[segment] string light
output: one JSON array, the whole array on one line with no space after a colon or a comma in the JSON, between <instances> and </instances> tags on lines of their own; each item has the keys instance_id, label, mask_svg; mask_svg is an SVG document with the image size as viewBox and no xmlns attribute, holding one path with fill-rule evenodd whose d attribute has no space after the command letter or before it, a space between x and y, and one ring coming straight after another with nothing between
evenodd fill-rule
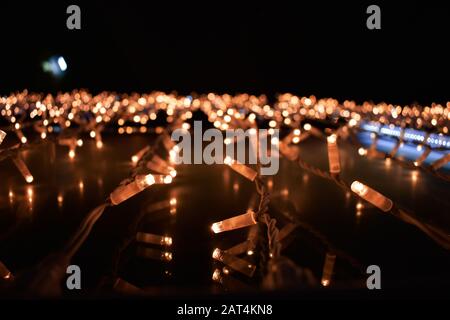
<instances>
[{"instance_id":1,"label":"string light","mask_svg":"<svg viewBox=\"0 0 450 320\"><path fill-rule=\"evenodd\" d=\"M136 236L136 240L139 242L143 242L143 243L160 245L165 246L171 246L172 244L172 237L167 236L163 236L147 233L142 232L138 232Z\"/></svg>"},{"instance_id":2,"label":"string light","mask_svg":"<svg viewBox=\"0 0 450 320\"><path fill-rule=\"evenodd\" d=\"M225 164L231 167L232 169L246 178L251 181L255 180L258 174L256 171L249 167L243 164L242 164L228 156L224 159L224 164Z\"/></svg>"},{"instance_id":3,"label":"string light","mask_svg":"<svg viewBox=\"0 0 450 320\"><path fill-rule=\"evenodd\" d=\"M6 136L7 135L4 131L0 130L0 145L1 145L3 141Z\"/></svg>"},{"instance_id":4,"label":"string light","mask_svg":"<svg viewBox=\"0 0 450 320\"><path fill-rule=\"evenodd\" d=\"M140 175L136 177L134 181L124 186L120 186L113 191L110 195L110 199L113 205L117 205L128 199L133 196L145 189L146 187L150 186L156 182L155 177L151 174L146 175Z\"/></svg>"},{"instance_id":5,"label":"string light","mask_svg":"<svg viewBox=\"0 0 450 320\"><path fill-rule=\"evenodd\" d=\"M256 267L245 260L239 258L229 254L226 252L217 248L213 251L212 258L225 264L230 267L230 268L243 274L249 277L253 276L256 269Z\"/></svg>"},{"instance_id":6,"label":"string light","mask_svg":"<svg viewBox=\"0 0 450 320\"><path fill-rule=\"evenodd\" d=\"M0 279L7 280L11 280L13 279L13 275L12 274L4 264L0 261Z\"/></svg>"},{"instance_id":7,"label":"string light","mask_svg":"<svg viewBox=\"0 0 450 320\"><path fill-rule=\"evenodd\" d=\"M250 241L246 240L226 250L225 250L228 254L237 256L238 255L248 252L249 248L249 242ZM252 252L253 253L249 255L251 255L254 253Z\"/></svg>"},{"instance_id":8,"label":"string light","mask_svg":"<svg viewBox=\"0 0 450 320\"><path fill-rule=\"evenodd\" d=\"M19 139L22 144L26 144L28 140L24 135L21 130L16 130L16 133Z\"/></svg>"},{"instance_id":9,"label":"string light","mask_svg":"<svg viewBox=\"0 0 450 320\"><path fill-rule=\"evenodd\" d=\"M364 156L367 155L367 150L361 147L361 148L358 149L358 153L360 156Z\"/></svg>"},{"instance_id":10,"label":"string light","mask_svg":"<svg viewBox=\"0 0 450 320\"><path fill-rule=\"evenodd\" d=\"M131 160L133 164L137 164L141 159L144 155L145 154L149 151L150 147L151 146L146 146L140 150L134 155L132 156Z\"/></svg>"},{"instance_id":11,"label":"string light","mask_svg":"<svg viewBox=\"0 0 450 320\"><path fill-rule=\"evenodd\" d=\"M138 130L128 126L124 129L125 124L132 121L144 125L149 118L155 121L157 112L164 109L168 123L172 123L173 128L181 127L188 130L183 113L199 109L206 113L212 124L224 130L236 127L255 127L262 120L269 124L271 132L285 124L293 129L289 139L280 142L280 150L285 157L292 160L300 160L299 148L288 145L292 143L296 144L309 135L324 138L323 133L304 120L311 119L311 123L341 120L348 123L327 138L329 166L330 173L340 173L340 167L337 137L344 139L364 126L364 121L373 120L367 126L373 140L369 150L362 148L358 150L359 155L382 156L376 151L378 135L390 135L400 140L391 152L393 158L403 144L402 140L419 142L418 149L425 147L426 151L415 161L415 165L421 165L434 147L442 149L450 145L446 136L438 136L438 132L447 134L449 129L445 126L450 107L434 104L429 107L404 107L381 104L365 103L359 106L349 100L340 105L335 99L317 99L313 97L297 97L289 94L281 95L275 105L269 106L264 98L247 95L235 96L211 94L194 99L161 93L117 99L116 95L105 93L94 98L80 90L80 93L48 98L55 102L38 104L33 97L25 93L19 102L5 103L0 100L0 111L5 112L18 132L28 124L16 123L17 119L24 119L18 111L29 110L31 119L39 117L46 128L42 131L34 127L44 140L47 132L56 134L72 123L80 125L80 130L85 133L101 122L107 123L118 116L119 133L146 132L147 127L143 126ZM236 262L236 268L244 270L250 266L245 260L234 257L234 253L252 255L255 247L251 239L257 239L256 214L252 212L213 224L212 229L215 233L231 230L251 225L248 239L224 252L217 248L213 254L213 258L227 264ZM164 184L171 183L176 174L175 169L162 159L155 158L147 163L147 168L161 175L151 175L153 179L150 184L146 181L148 176L135 176L133 181L114 190L110 196L111 204L117 204L127 199L152 184ZM384 211L390 211L393 206L392 201L374 190L355 180L350 187L352 191ZM258 174L255 170L228 158L224 162L249 180L259 183ZM175 162L179 150L170 137L168 130L157 127L153 132L164 135L163 143L168 152L171 161ZM330 284L336 256L329 258L327 253L322 280L322 284L326 286ZM146 250L151 248L140 248L140 253L166 262L172 260L172 254L166 251ZM433 126L433 134L421 134L397 128L407 127L412 128L429 127ZM101 124L88 134L96 140L96 147L100 149L103 145L100 132ZM282 241L294 229L294 225L286 225L276 236L276 241ZM446 164L449 160L447 155L432 163L431 170L437 170ZM85 112L92 112L95 120L87 126L81 124ZM176 209L176 198L163 201L165 208L170 207L171 212ZM160 244L165 241L163 236L153 235L147 243ZM229 268L223 267L223 273L214 271L215 278L223 278L229 274ZM333 260L331 271L326 272L327 260ZM136 237L142 240L148 239L145 233L139 233ZM309 167L313 173L327 177L315 168ZM27 191L31 203L33 189L29 187ZM132 162L136 165L148 150L136 161L132 157ZM413 171L412 176L413 181L417 180L417 172ZM16 133L23 144L27 139ZM362 208L362 203L358 202L357 207L359 213ZM391 158L385 160L386 166L390 166ZM258 220L263 221L263 217L258 210ZM271 249L270 256L276 256L276 251ZM342 182L338 176L334 176L335 182ZM27 109L19 108L26 101ZM304 133L297 128L303 124ZM75 157L75 148L70 150ZM346 184L342 183L343 188L348 189ZM288 196L288 190L281 193ZM68 114L68 121L63 117ZM304 175L305 184L308 176ZM249 236L254 231L256 236ZM19 148L27 148L31 144ZM110 108L112 100L114 107Z\"/></svg>"},{"instance_id":12,"label":"string light","mask_svg":"<svg viewBox=\"0 0 450 320\"><path fill-rule=\"evenodd\" d=\"M333 134L327 137L327 139L329 167L330 174L331 173L336 174L340 172L340 163L339 152L337 144L337 134Z\"/></svg>"},{"instance_id":13,"label":"string light","mask_svg":"<svg viewBox=\"0 0 450 320\"><path fill-rule=\"evenodd\" d=\"M34 178L30 172L24 161L19 157L21 156L18 156L12 159L14 163L24 178L27 183L32 183L34 179Z\"/></svg>"},{"instance_id":14,"label":"string light","mask_svg":"<svg viewBox=\"0 0 450 320\"><path fill-rule=\"evenodd\" d=\"M299 149L296 147L291 147L281 141L279 144L279 150L281 154L291 161L295 161L299 156Z\"/></svg>"},{"instance_id":15,"label":"string light","mask_svg":"<svg viewBox=\"0 0 450 320\"><path fill-rule=\"evenodd\" d=\"M247 238L248 245L247 250L247 252L246 252L248 256L252 256L255 252L255 249L257 245L257 242L259 230L259 226L258 225L254 225L249 228L249 232Z\"/></svg>"},{"instance_id":16,"label":"string light","mask_svg":"<svg viewBox=\"0 0 450 320\"><path fill-rule=\"evenodd\" d=\"M156 172L161 173L172 176L173 178L176 177L177 172L176 171L172 166L169 166L167 162L162 159L157 155L154 155L150 161L148 161L146 165L148 169L149 169Z\"/></svg>"},{"instance_id":17,"label":"string light","mask_svg":"<svg viewBox=\"0 0 450 320\"><path fill-rule=\"evenodd\" d=\"M103 143L101 134L98 130L98 133L97 131L95 135L96 145L97 149L102 149L103 147Z\"/></svg>"},{"instance_id":18,"label":"string light","mask_svg":"<svg viewBox=\"0 0 450 320\"><path fill-rule=\"evenodd\" d=\"M414 161L414 165L417 166L419 166L423 164L423 163L427 158L428 157L432 150L431 148L427 147L423 153L422 153L420 157L419 157Z\"/></svg>"},{"instance_id":19,"label":"string light","mask_svg":"<svg viewBox=\"0 0 450 320\"><path fill-rule=\"evenodd\" d=\"M351 185L351 190L357 194L365 200L377 207L382 211L387 212L391 210L393 206L393 202L387 198L383 195L369 187L358 181L354 181Z\"/></svg>"},{"instance_id":20,"label":"string light","mask_svg":"<svg viewBox=\"0 0 450 320\"><path fill-rule=\"evenodd\" d=\"M327 253L326 256L322 275L321 284L325 287L329 286L331 282L333 272L336 258L336 255L331 253Z\"/></svg>"},{"instance_id":21,"label":"string light","mask_svg":"<svg viewBox=\"0 0 450 320\"><path fill-rule=\"evenodd\" d=\"M233 230L245 227L256 224L257 222L255 219L255 214L252 210L248 210L245 214L239 215L222 221L216 222L212 224L211 229L215 233L219 233Z\"/></svg>"},{"instance_id":22,"label":"string light","mask_svg":"<svg viewBox=\"0 0 450 320\"><path fill-rule=\"evenodd\" d=\"M432 164L431 166L433 170L437 170L444 166L445 165L450 161L450 153L447 154L438 160L433 163Z\"/></svg>"},{"instance_id":23,"label":"string light","mask_svg":"<svg viewBox=\"0 0 450 320\"><path fill-rule=\"evenodd\" d=\"M170 201L170 214L172 215L176 214L177 210L177 199L175 198L171 198Z\"/></svg>"},{"instance_id":24,"label":"string light","mask_svg":"<svg viewBox=\"0 0 450 320\"><path fill-rule=\"evenodd\" d=\"M137 252L138 256L149 259L157 260L161 260L166 262L170 262L173 258L173 256L172 252L166 251L162 251L152 248L150 248L138 247Z\"/></svg>"}]
</instances>

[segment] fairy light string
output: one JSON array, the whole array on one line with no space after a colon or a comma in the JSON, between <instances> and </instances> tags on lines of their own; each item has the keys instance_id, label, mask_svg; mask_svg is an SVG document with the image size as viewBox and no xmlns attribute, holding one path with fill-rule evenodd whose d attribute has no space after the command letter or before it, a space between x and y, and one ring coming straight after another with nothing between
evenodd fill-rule
<instances>
[{"instance_id":1,"label":"fairy light string","mask_svg":"<svg viewBox=\"0 0 450 320\"><path fill-rule=\"evenodd\" d=\"M272 130L283 127L292 128L287 137L280 142L280 154L315 175L332 181L341 188L410 224L415 226L444 248L450 249L450 237L438 228L420 221L380 192L363 183L350 185L340 177L341 167L338 144L340 140L345 140L362 149L362 153L370 157L392 160L408 169L420 169L446 181L450 179L442 168L450 159L448 154L449 142L445 138L449 131L450 101L446 105L434 104L427 106L401 106L383 103L377 104L366 102L360 105L348 100L341 103L334 99L318 99L314 96L300 97L289 94L280 95L275 104L269 105L266 96L214 94L195 96L180 96L158 92L148 94L118 95L106 92L93 96L85 91L75 91L54 96L24 92L0 98L0 114L2 118L0 136L0 143L4 142L6 133L13 133L11 137L17 139L18 143L0 150L0 160L19 159L22 152L40 147L47 142L69 147L69 157L76 157L76 148L82 145L81 136L89 135L99 150L103 147L102 133L112 128L119 134L145 133L154 132L159 134L154 143L139 150L131 158L133 166L130 175L119 184L118 195L123 189L130 192L125 198L111 197L87 214L65 248L63 261L69 261L80 248L106 209L123 201L155 183L170 183L177 173L169 162L174 150L167 138L172 130L181 127L187 131L191 128L187 122L195 111L203 111L214 126L224 131L230 128L258 128L262 122L268 124L270 136ZM226 163L234 170L255 183L255 188L260 198L252 216L262 231L258 233L259 267L262 277L268 274L274 261L282 260L282 245L279 240L280 231L276 219L269 214L270 195L267 183L258 171L232 160ZM329 170L325 171L310 165L300 157L297 145L310 137L327 141L328 150ZM386 153L377 150L377 141L384 134L374 127L371 146L366 150L356 137L357 132L363 130L362 121L371 122L390 127L385 130L396 142L394 148ZM423 152L414 162L396 156L405 140L407 128L428 130L416 146ZM325 244L332 255L346 256L330 244L325 238L301 221L295 221L302 229L309 230ZM167 127L148 128L147 124L156 120L161 112L166 115ZM168 163L163 171L156 150L158 146L164 146L167 152ZM425 165L426 158L433 151L441 151L445 153L430 165ZM318 122L334 128L331 132L323 132L312 124ZM25 174L26 182L31 183L32 179ZM401 128L398 135L392 126ZM148 173L148 170L169 172ZM34 140L33 130L39 138ZM439 136L432 137L431 131ZM431 138L434 144L427 144Z\"/></svg>"}]
</instances>

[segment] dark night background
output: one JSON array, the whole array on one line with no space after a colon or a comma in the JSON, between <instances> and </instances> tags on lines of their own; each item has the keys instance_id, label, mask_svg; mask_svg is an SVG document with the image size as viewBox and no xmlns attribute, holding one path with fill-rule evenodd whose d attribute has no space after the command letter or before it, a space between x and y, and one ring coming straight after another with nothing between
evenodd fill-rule
<instances>
[{"instance_id":1,"label":"dark night background","mask_svg":"<svg viewBox=\"0 0 450 320\"><path fill-rule=\"evenodd\" d=\"M393 1L387 2L299 1L295 4L287 4L276 1L270 4L218 3L175 3L146 1L98 2L61 1L25 3L18 1L1 1L0 35L2 40L0 66L0 93L4 94L26 88L35 91L69 90L82 87L94 92L105 90L149 92L155 90L204 93L209 91L234 93L241 92L274 94L287 91L302 95L314 94L321 97L332 97L342 100L346 99L384 101L400 104L442 102L449 101L448 89L450 66L446 44L450 34L450 11L443 1ZM69 67L66 77L58 84L41 70L41 62L53 54L64 55ZM76 31L66 29L66 7L71 4L79 4L82 12L82 30ZM366 7L371 4L379 4L382 12L382 30L367 30L366 25Z\"/></svg>"},{"instance_id":2,"label":"dark night background","mask_svg":"<svg viewBox=\"0 0 450 320\"><path fill-rule=\"evenodd\" d=\"M152 1L86 2L74 1L51 2L0 1L0 95L21 90L49 92L85 88L95 93L104 90L124 92L176 91L183 94L213 92L266 94L271 98L282 92L344 99L383 101L399 104L445 102L450 101L449 79L450 71L448 44L450 37L450 8L441 1L346 1L297 1L296 5L275 1L271 4L223 3L156 3ZM111 264L112 251L132 220L156 199L177 198L177 215L168 222L148 220L145 231L160 234L171 232L174 236L174 259L168 267L173 274L168 278L161 263L136 260L131 246L128 263L122 265L120 276L132 283L144 286L166 284L178 288L211 285L211 253L214 247L230 247L236 238L211 237L210 224L246 208L254 190L243 178L226 170L208 166L187 166L181 168L176 181L170 188L147 192L108 212L97 224L90 238L77 257L89 285L94 286ZM0 228L24 219L24 226L9 239L0 241L1 259L13 270L20 270L35 263L52 249L58 248L75 225L129 174L129 157L149 142L147 135L113 136L105 134L105 146L100 152L89 139L72 162L66 155L67 149L59 146L57 162L53 163L40 152L30 153L26 159L36 179L31 214L19 205L26 197L24 182L10 160L1 163L2 180L0 197L5 206L0 217ZM448 254L416 229L389 215L384 215L369 206L360 217L355 214L356 199L349 198L332 183L299 170L295 165L284 160L274 185L281 190L289 190L289 196L272 196L273 206L288 211L314 226L340 248L345 248L365 264L380 264L383 269L383 289L402 288L405 292L394 292L393 296L404 297L409 292L446 298L449 285L448 271L450 263ZM424 220L448 228L448 185L423 172L388 165L383 161L359 157L354 146L342 145L341 150L346 181L360 179L391 196L401 205L419 212ZM311 269L321 276L324 254L301 228L299 240L285 253L300 265ZM63 55L69 67L65 77L58 82L42 71L41 62L54 55ZM321 167L327 167L326 148L316 140L306 141L302 154L308 162ZM368 30L366 9L369 4L379 4L382 12L382 30ZM81 6L81 30L68 30L66 9L71 3ZM337 280L348 281L353 278L353 269L344 264ZM11 185L17 197L12 207L6 198ZM64 195L63 203L56 202L59 194ZM154 311L146 305L146 315ZM234 182L241 188L234 191Z\"/></svg>"}]
</instances>

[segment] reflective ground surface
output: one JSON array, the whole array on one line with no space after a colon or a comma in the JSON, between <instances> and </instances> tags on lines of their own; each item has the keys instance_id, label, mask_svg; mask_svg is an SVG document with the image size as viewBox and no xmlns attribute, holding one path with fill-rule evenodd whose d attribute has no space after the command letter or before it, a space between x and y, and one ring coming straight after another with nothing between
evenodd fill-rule
<instances>
[{"instance_id":1,"label":"reflective ground surface","mask_svg":"<svg viewBox=\"0 0 450 320\"><path fill-rule=\"evenodd\" d=\"M241 230L215 236L210 229L211 223L246 211L255 193L254 185L223 165L185 165L177 168L178 176L171 185L152 187L117 207L108 208L73 261L83 269L83 288L96 289L103 276L116 272L123 279L141 288L153 288L156 293L181 291L188 292L201 290L219 292L225 288L213 283L211 277L215 265L210 256L215 247L226 249L245 239L246 232ZM149 135L109 136L105 134L103 149L97 150L94 141L86 141L72 161L67 155L67 148L57 146L54 160L48 145L24 153L24 158L35 178L35 182L27 186L11 160L0 162L0 259L14 272L31 267L50 252L60 249L81 220L91 209L103 202L119 182L128 176L131 168L130 156L152 141ZM333 183L306 172L293 163L281 160L279 174L273 178L272 211L282 225L286 220L284 216L292 216L311 225L334 245L364 266L375 264L381 266L383 287L432 287L449 286L450 255L415 228L375 209L368 207L356 211L357 202L353 196L347 195ZM424 220L450 232L450 204L448 184L422 172L408 170L393 163L360 157L354 147L345 144L340 146L343 177L349 182L358 179L380 191ZM302 267L309 268L320 281L326 250L303 229L295 230L293 240L283 253ZM173 246L166 248L156 246L152 249L170 251L173 258L169 263L138 255L142 246L129 239L135 230L173 237ZM301 155L307 162L327 170L326 144L310 138L301 145ZM344 288L353 288L355 282L363 278L358 270L338 258L334 278L335 283ZM167 208L150 213L153 203L176 198L176 209ZM248 279L240 279L242 286L253 286L254 282ZM238 285L227 290L241 290Z\"/></svg>"}]
</instances>

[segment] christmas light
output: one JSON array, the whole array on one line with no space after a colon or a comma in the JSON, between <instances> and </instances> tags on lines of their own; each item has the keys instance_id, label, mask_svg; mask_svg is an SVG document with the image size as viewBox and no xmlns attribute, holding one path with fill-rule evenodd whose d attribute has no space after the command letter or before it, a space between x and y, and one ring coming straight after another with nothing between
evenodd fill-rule
<instances>
[{"instance_id":1,"label":"christmas light","mask_svg":"<svg viewBox=\"0 0 450 320\"><path fill-rule=\"evenodd\" d=\"M257 222L255 219L255 214L252 210L248 210L245 214L239 215L219 222L213 223L211 228L214 233L219 233L233 230L245 227L256 224Z\"/></svg>"},{"instance_id":2,"label":"christmas light","mask_svg":"<svg viewBox=\"0 0 450 320\"><path fill-rule=\"evenodd\" d=\"M172 141L171 137L167 134L165 134L162 140L164 146L168 152L173 151L177 152L177 150L173 148L177 146L176 145L174 141Z\"/></svg>"},{"instance_id":3,"label":"christmas light","mask_svg":"<svg viewBox=\"0 0 450 320\"><path fill-rule=\"evenodd\" d=\"M328 156L329 164L329 169L330 173L336 174L340 172L340 163L339 152L337 144L337 134L333 134L327 137Z\"/></svg>"},{"instance_id":4,"label":"christmas light","mask_svg":"<svg viewBox=\"0 0 450 320\"><path fill-rule=\"evenodd\" d=\"M249 277L253 276L256 269L256 267L245 260L239 258L229 254L224 251L217 248L213 251L212 258L223 263L230 267L230 268L243 274Z\"/></svg>"},{"instance_id":5,"label":"christmas light","mask_svg":"<svg viewBox=\"0 0 450 320\"><path fill-rule=\"evenodd\" d=\"M4 264L0 261L0 279L7 280L11 280L13 279L13 275L12 274Z\"/></svg>"},{"instance_id":6,"label":"christmas light","mask_svg":"<svg viewBox=\"0 0 450 320\"><path fill-rule=\"evenodd\" d=\"M156 249L150 248L138 247L137 252L138 256L149 259L157 260L161 260L166 262L170 262L173 258L173 256L171 252L167 251L161 251Z\"/></svg>"},{"instance_id":7,"label":"christmas light","mask_svg":"<svg viewBox=\"0 0 450 320\"><path fill-rule=\"evenodd\" d=\"M218 269L218 268L214 270L212 277L212 280L217 283L221 284L225 289L230 290L237 292L247 292L251 290L251 287L250 287L246 284L240 280L231 276L230 273L230 269L226 267L223 267L222 270Z\"/></svg>"},{"instance_id":8,"label":"christmas light","mask_svg":"<svg viewBox=\"0 0 450 320\"><path fill-rule=\"evenodd\" d=\"M28 168L24 162L20 157L21 156L18 156L12 159L14 163L24 178L27 183L32 183L34 179L34 178L31 174Z\"/></svg>"},{"instance_id":9,"label":"christmas light","mask_svg":"<svg viewBox=\"0 0 450 320\"><path fill-rule=\"evenodd\" d=\"M361 147L361 148L358 149L358 153L360 156L364 156L367 155L367 150Z\"/></svg>"},{"instance_id":10,"label":"christmas light","mask_svg":"<svg viewBox=\"0 0 450 320\"><path fill-rule=\"evenodd\" d=\"M249 247L249 241L247 240L245 241L240 243L224 251L231 255L236 255L236 256L247 252Z\"/></svg>"},{"instance_id":11,"label":"christmas light","mask_svg":"<svg viewBox=\"0 0 450 320\"><path fill-rule=\"evenodd\" d=\"M326 256L322 275L321 284L325 287L330 285L334 268L335 261L336 259L336 255L331 253L327 253Z\"/></svg>"},{"instance_id":12,"label":"christmas light","mask_svg":"<svg viewBox=\"0 0 450 320\"><path fill-rule=\"evenodd\" d=\"M97 149L99 149L103 148L103 143L100 131L98 131L98 133L97 131L95 135L96 145Z\"/></svg>"},{"instance_id":13,"label":"christmas light","mask_svg":"<svg viewBox=\"0 0 450 320\"><path fill-rule=\"evenodd\" d=\"M160 245L167 246L171 246L172 244L172 238L168 236L163 236L147 233L142 232L138 232L136 236L136 240L139 242L143 242L143 243Z\"/></svg>"},{"instance_id":14,"label":"christmas light","mask_svg":"<svg viewBox=\"0 0 450 320\"><path fill-rule=\"evenodd\" d=\"M144 154L148 152L150 148L150 146L146 146L140 150L134 155L132 156L131 160L133 164L137 164L141 159L144 155Z\"/></svg>"},{"instance_id":15,"label":"christmas light","mask_svg":"<svg viewBox=\"0 0 450 320\"><path fill-rule=\"evenodd\" d=\"M228 156L224 159L224 163L232 168L232 169L246 178L251 181L255 180L258 174L256 171L249 167L243 164L242 164Z\"/></svg>"},{"instance_id":16,"label":"christmas light","mask_svg":"<svg viewBox=\"0 0 450 320\"><path fill-rule=\"evenodd\" d=\"M134 181L124 186L120 186L113 191L110 195L110 199L113 205L117 205L128 199L133 196L145 189L146 187L150 186L155 183L155 177L151 174L146 175L140 175L136 177Z\"/></svg>"},{"instance_id":17,"label":"christmas light","mask_svg":"<svg viewBox=\"0 0 450 320\"><path fill-rule=\"evenodd\" d=\"M16 133L17 136L22 144L26 144L28 140L27 139L24 135L21 130L17 130Z\"/></svg>"},{"instance_id":18,"label":"christmas light","mask_svg":"<svg viewBox=\"0 0 450 320\"><path fill-rule=\"evenodd\" d=\"M176 177L177 172L176 171L173 167L169 166L167 162L162 159L157 155L154 155L150 161L146 164L147 168L151 170L156 172L161 173L172 176L172 177Z\"/></svg>"},{"instance_id":19,"label":"christmas light","mask_svg":"<svg viewBox=\"0 0 450 320\"><path fill-rule=\"evenodd\" d=\"M247 250L247 255L250 256L254 254L255 253L255 249L257 245L259 229L259 227L257 224L250 227L249 230L247 238L248 245Z\"/></svg>"},{"instance_id":20,"label":"christmas light","mask_svg":"<svg viewBox=\"0 0 450 320\"><path fill-rule=\"evenodd\" d=\"M6 133L4 131L0 130L0 145L1 145L3 141L6 136Z\"/></svg>"},{"instance_id":21,"label":"christmas light","mask_svg":"<svg viewBox=\"0 0 450 320\"><path fill-rule=\"evenodd\" d=\"M365 200L377 207L382 211L387 212L391 210L393 206L393 202L387 198L383 195L369 187L358 181L354 181L351 185L351 190L357 194Z\"/></svg>"},{"instance_id":22,"label":"christmas light","mask_svg":"<svg viewBox=\"0 0 450 320\"><path fill-rule=\"evenodd\" d=\"M298 159L299 155L299 149L296 147L291 147L286 144L282 142L280 142L279 145L279 149L281 154L291 161L294 161Z\"/></svg>"},{"instance_id":23,"label":"christmas light","mask_svg":"<svg viewBox=\"0 0 450 320\"><path fill-rule=\"evenodd\" d=\"M450 153L447 154L438 160L432 163L431 166L433 170L437 170L444 166L445 165L450 161Z\"/></svg>"}]
</instances>

